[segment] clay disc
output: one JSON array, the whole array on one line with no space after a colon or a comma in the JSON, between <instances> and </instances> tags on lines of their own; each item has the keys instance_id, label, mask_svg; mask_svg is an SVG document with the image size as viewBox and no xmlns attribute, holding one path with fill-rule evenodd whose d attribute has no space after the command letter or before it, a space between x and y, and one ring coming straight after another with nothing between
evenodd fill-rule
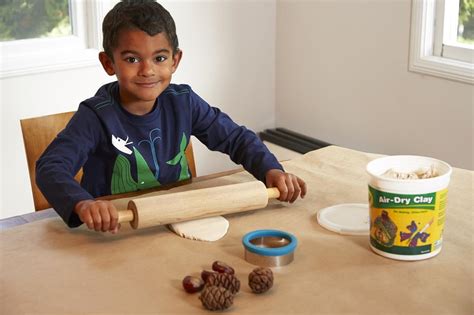
<instances>
[{"instance_id":1,"label":"clay disc","mask_svg":"<svg viewBox=\"0 0 474 315\"><path fill-rule=\"evenodd\" d=\"M189 221L170 224L169 228L178 235L185 238L193 240L206 241L216 241L223 237L228 231L229 223L224 217L220 216L215 216L217 217L212 217Z\"/></svg>"}]
</instances>

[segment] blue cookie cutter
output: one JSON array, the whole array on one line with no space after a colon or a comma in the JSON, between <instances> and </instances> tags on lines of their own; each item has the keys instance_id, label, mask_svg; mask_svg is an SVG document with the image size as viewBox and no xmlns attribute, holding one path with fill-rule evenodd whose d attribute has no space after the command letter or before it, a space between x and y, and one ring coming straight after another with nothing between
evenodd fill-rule
<instances>
[{"instance_id":1,"label":"blue cookie cutter","mask_svg":"<svg viewBox=\"0 0 474 315\"><path fill-rule=\"evenodd\" d=\"M294 252L298 244L296 237L289 233L282 231L265 229L267 230L258 230L247 233L242 240L245 250L245 260L255 265L266 267L277 267L286 265L292 262L294 258Z\"/></svg>"}]
</instances>

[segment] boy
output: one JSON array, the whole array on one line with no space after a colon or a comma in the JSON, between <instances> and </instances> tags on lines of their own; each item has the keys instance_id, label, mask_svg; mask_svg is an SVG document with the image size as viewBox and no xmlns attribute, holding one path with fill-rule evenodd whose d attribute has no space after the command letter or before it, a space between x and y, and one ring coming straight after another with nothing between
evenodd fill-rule
<instances>
[{"instance_id":1,"label":"boy","mask_svg":"<svg viewBox=\"0 0 474 315\"><path fill-rule=\"evenodd\" d=\"M111 202L103 200L94 200L95 197L144 189L183 180L190 177L184 151L190 139L193 134L210 149L227 153L235 163L240 164L259 180L264 181L268 187L277 187L280 192L279 200L292 202L306 194L306 186L303 180L294 175L284 172L282 167L254 133L241 126L236 125L229 117L218 109L210 106L186 85L170 84L172 75L176 70L183 54L179 48L174 22L168 11L153 0L120 2L107 14L103 22L103 40L104 52L99 53L99 59L107 74L116 76L118 81L101 86L95 96L82 102L70 122L46 150L37 163L37 184L47 199L67 224L72 228L85 223L89 228L98 231L116 233L119 228L117 211ZM82 166L83 176L80 185L72 178Z\"/></svg>"}]
</instances>

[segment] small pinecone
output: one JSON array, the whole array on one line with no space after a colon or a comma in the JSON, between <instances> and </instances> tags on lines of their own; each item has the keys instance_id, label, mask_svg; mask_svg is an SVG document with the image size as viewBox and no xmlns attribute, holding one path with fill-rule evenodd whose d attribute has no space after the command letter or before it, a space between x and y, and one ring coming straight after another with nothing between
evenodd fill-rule
<instances>
[{"instance_id":1,"label":"small pinecone","mask_svg":"<svg viewBox=\"0 0 474 315\"><path fill-rule=\"evenodd\" d=\"M238 278L231 274L225 273L216 273L209 275L207 279L206 280L206 285L211 286L218 286L223 287L228 290L233 294L237 294L240 289L240 282Z\"/></svg>"},{"instance_id":2,"label":"small pinecone","mask_svg":"<svg viewBox=\"0 0 474 315\"><path fill-rule=\"evenodd\" d=\"M273 274L270 268L257 267L249 275L249 286L252 290L253 292L258 294L263 293L270 289L273 285Z\"/></svg>"},{"instance_id":3,"label":"small pinecone","mask_svg":"<svg viewBox=\"0 0 474 315\"><path fill-rule=\"evenodd\" d=\"M223 287L213 286L206 285L199 298L201 301L203 306L207 309L213 311L220 310L224 310L228 308L233 304L233 300L234 296L231 292Z\"/></svg>"}]
</instances>

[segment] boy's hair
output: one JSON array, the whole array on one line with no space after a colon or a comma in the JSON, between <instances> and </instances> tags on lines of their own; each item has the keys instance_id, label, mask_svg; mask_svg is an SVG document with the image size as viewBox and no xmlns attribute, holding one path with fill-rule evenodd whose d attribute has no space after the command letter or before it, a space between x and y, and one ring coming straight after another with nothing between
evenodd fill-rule
<instances>
[{"instance_id":1,"label":"boy's hair","mask_svg":"<svg viewBox=\"0 0 474 315\"><path fill-rule=\"evenodd\" d=\"M113 9L107 13L102 24L103 36L103 47L106 54L113 60L113 49L117 47L120 31L127 29L138 29L143 31L152 36L163 32L167 38L173 50L173 55L179 50L175 24L173 19L169 12L162 6L153 0L123 0L115 5Z\"/></svg>"}]
</instances>

